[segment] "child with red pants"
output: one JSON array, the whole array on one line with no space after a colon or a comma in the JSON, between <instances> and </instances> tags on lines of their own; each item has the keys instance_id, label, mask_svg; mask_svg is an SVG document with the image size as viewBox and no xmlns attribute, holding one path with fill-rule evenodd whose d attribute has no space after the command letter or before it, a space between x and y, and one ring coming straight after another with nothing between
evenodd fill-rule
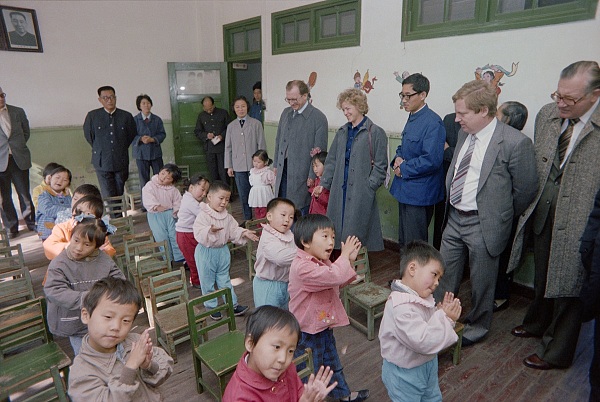
<instances>
[{"instance_id":1,"label":"child with red pants","mask_svg":"<svg viewBox=\"0 0 600 402\"><path fill-rule=\"evenodd\" d=\"M200 283L198 275L198 271L194 256L195 248L198 243L194 237L193 226L195 220L200 210L200 203L206 195L210 184L207 178L198 174L189 179L184 180L184 186L187 186L187 190L183 196L178 214L178 220L176 224L176 237L177 243L188 265L190 273L190 281L193 287L200 289Z\"/></svg>"}]
</instances>

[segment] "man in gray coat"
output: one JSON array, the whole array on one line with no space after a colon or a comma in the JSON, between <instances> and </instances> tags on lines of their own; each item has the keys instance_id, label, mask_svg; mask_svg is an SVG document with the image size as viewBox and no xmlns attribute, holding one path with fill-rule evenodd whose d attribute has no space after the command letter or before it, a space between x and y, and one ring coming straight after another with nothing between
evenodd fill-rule
<instances>
[{"instance_id":1,"label":"man in gray coat","mask_svg":"<svg viewBox=\"0 0 600 402\"><path fill-rule=\"evenodd\" d=\"M527 221L531 224L533 232L535 273L534 280L535 297L521 325L513 328L512 335L519 337L542 337L537 353L526 357L522 363L531 368L543 370L571 366L580 329L581 306L579 296L585 276L579 253L580 240L593 205L595 195L600 188L599 158L600 152L600 68L596 61L579 61L568 66L561 72L557 90L551 96L554 102L543 107L538 114L535 123L535 159L539 180L537 192L533 201L520 218L509 264L509 272L517 267L522 253L525 228Z\"/></svg>"},{"instance_id":2,"label":"man in gray coat","mask_svg":"<svg viewBox=\"0 0 600 402\"><path fill-rule=\"evenodd\" d=\"M279 122L276 139L274 159L274 170L277 177L274 191L276 195L292 200L296 206L304 215L308 213L310 202L310 194L307 187L315 178L311 165L311 151L316 148L326 152L328 137L328 121L324 114L308 102L309 90L307 84L300 80L288 81L286 88L286 101L291 105L282 112Z\"/></svg>"},{"instance_id":3,"label":"man in gray coat","mask_svg":"<svg viewBox=\"0 0 600 402\"><path fill-rule=\"evenodd\" d=\"M35 230L35 210L30 192L29 175L29 169L32 165L30 152L26 144L30 136L29 122L23 109L18 107L6 104L6 95L0 86L0 195L2 199L2 220L10 238L18 237L18 216L13 203L11 183L15 186L18 196L22 215L29 230Z\"/></svg>"},{"instance_id":4,"label":"man in gray coat","mask_svg":"<svg viewBox=\"0 0 600 402\"><path fill-rule=\"evenodd\" d=\"M525 210L535 195L537 180L532 141L519 131L501 122L496 119L497 97L495 88L482 80L476 80L465 84L452 98L455 104L456 120L461 126L453 158L446 179L447 202L446 207L447 223L442 236L441 253L447 267L435 293L436 300L442 302L445 292L458 293L465 263L468 258L472 288L472 307L465 319L463 346L469 346L487 336L492 320L494 297L500 255L507 245L511 232L513 219Z\"/></svg>"}]
</instances>

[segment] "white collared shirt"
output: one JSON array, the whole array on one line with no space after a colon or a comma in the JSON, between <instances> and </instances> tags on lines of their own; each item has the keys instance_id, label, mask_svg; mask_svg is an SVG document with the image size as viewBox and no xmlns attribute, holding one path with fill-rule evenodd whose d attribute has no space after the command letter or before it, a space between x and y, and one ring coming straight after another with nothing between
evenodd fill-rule
<instances>
[{"instance_id":1,"label":"white collared shirt","mask_svg":"<svg viewBox=\"0 0 600 402\"><path fill-rule=\"evenodd\" d=\"M462 194L462 200L456 205L452 205L456 208L463 211L471 211L478 210L476 198L481 170L485 154L497 125L497 120L495 117L487 126L475 134L476 140L468 171L466 176ZM457 157L453 177L458 169L459 165L469 146L470 137L467 137Z\"/></svg>"},{"instance_id":2,"label":"white collared shirt","mask_svg":"<svg viewBox=\"0 0 600 402\"><path fill-rule=\"evenodd\" d=\"M297 114L301 114L307 107L309 103L309 100L307 100L302 108L300 108L297 112Z\"/></svg>"},{"instance_id":3,"label":"white collared shirt","mask_svg":"<svg viewBox=\"0 0 600 402\"><path fill-rule=\"evenodd\" d=\"M573 126L573 131L572 136L567 149L564 160L560 166L562 168L568 159L572 151L574 146L577 142L579 136L582 130L589 120L591 116L598 106L600 102L598 98L594 105L584 114L579 118L579 122ZM569 122L566 118L561 129L562 134L566 129Z\"/></svg>"}]
</instances>

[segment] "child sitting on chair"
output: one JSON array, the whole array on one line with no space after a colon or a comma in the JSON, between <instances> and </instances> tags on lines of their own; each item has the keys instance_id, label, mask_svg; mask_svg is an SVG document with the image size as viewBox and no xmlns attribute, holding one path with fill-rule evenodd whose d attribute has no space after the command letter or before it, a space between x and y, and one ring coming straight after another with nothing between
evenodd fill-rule
<instances>
[{"instance_id":1,"label":"child sitting on chair","mask_svg":"<svg viewBox=\"0 0 600 402\"><path fill-rule=\"evenodd\" d=\"M163 399L157 388L170 376L173 370L173 360L163 349L153 346L147 329L140 335L129 332L142 305L142 301L134 285L126 280L115 278L106 278L95 283L83 301L81 312L81 319L88 328L88 334L84 337L80 353L75 358L70 371L68 392L73 402L102 401L159 401Z\"/></svg>"},{"instance_id":2,"label":"child sitting on chair","mask_svg":"<svg viewBox=\"0 0 600 402\"><path fill-rule=\"evenodd\" d=\"M68 188L72 178L71 171L63 166L59 166L52 171L50 175L50 184L46 191L42 192L39 196L38 201L38 206L36 212L36 222L38 234L43 241L50 235L55 224L56 218L61 210L69 211L71 208L71 193Z\"/></svg>"},{"instance_id":3,"label":"child sitting on chair","mask_svg":"<svg viewBox=\"0 0 600 402\"><path fill-rule=\"evenodd\" d=\"M68 210L60 210L55 221L55 226L70 220L72 217L72 210L78 200L86 196L92 196L96 197L102 201L102 197L100 191L95 185L91 184L82 184L76 188L72 196L71 203L71 208Z\"/></svg>"},{"instance_id":4,"label":"child sitting on chair","mask_svg":"<svg viewBox=\"0 0 600 402\"><path fill-rule=\"evenodd\" d=\"M47 191L50 186L51 172L58 167L62 166L55 162L49 162L44 168L42 172L42 182L37 186L32 189L32 200L35 208L37 209L39 196L41 193Z\"/></svg>"},{"instance_id":5,"label":"child sitting on chair","mask_svg":"<svg viewBox=\"0 0 600 402\"><path fill-rule=\"evenodd\" d=\"M332 391L330 396L337 399L360 402L369 398L369 390L351 391L345 379L337 351L332 328L349 325L349 320L339 296L340 287L345 286L356 278L356 272L352 267L362 243L354 236L349 236L346 241L341 243L341 256L332 264L329 259L335 243L335 233L332 221L326 215L310 214L300 218L294 226L294 239L298 249L297 254L291 265L289 277L290 310L299 321L301 329L301 337L295 356L301 355L307 347L312 348L314 367L329 366L334 373L333 379L338 384Z\"/></svg>"},{"instance_id":6,"label":"child sitting on chair","mask_svg":"<svg viewBox=\"0 0 600 402\"><path fill-rule=\"evenodd\" d=\"M400 274L402 279L392 282L392 292L386 303L384 313L379 332L379 336L383 360L382 379L387 389L389 397L394 401L418 401L423 400L442 401L442 395L439 387L437 353L455 343L458 338L454 330L455 322L459 317L461 312L460 300L451 293L447 292L442 303L436 307L432 294L437 287L444 270L442 257L438 250L424 241L412 241L401 251Z\"/></svg>"},{"instance_id":7,"label":"child sitting on chair","mask_svg":"<svg viewBox=\"0 0 600 402\"><path fill-rule=\"evenodd\" d=\"M168 163L163 167L156 176L155 174L147 184L142 188L142 200L144 208L148 211L147 217L149 226L153 233L154 238L156 242L167 241L172 262L185 263L184 257L177 244L175 227L177 215L180 207L182 196L178 188L174 186L182 177L181 171L177 165Z\"/></svg>"},{"instance_id":8,"label":"child sitting on chair","mask_svg":"<svg viewBox=\"0 0 600 402\"><path fill-rule=\"evenodd\" d=\"M193 227L195 238L198 242L194 256L196 261L202 261L202 265L198 267L198 271L202 294L205 295L219 289L227 288L231 289L235 316L243 315L249 306L237 305L237 297L230 280L230 266L231 256L227 243L230 241L236 244L245 244L248 239L257 242L258 238L254 232L240 227L238 223L227 210L231 194L229 185L221 181L216 181L211 184L206 197L208 202L201 202L200 210ZM217 305L217 299L212 299L205 303L206 309L214 309ZM209 316L214 320L220 320L222 316L221 312L215 312Z\"/></svg>"},{"instance_id":9,"label":"child sitting on chair","mask_svg":"<svg viewBox=\"0 0 600 402\"><path fill-rule=\"evenodd\" d=\"M248 316L246 328L245 346L246 351L240 360L223 396L223 402L251 401L276 402L311 402L324 400L327 395L337 384L335 382L328 387L333 373L329 367L325 368L321 366L316 376L311 374L306 385L302 384L297 374L296 367L292 362L300 333L300 326L295 317L289 312L273 306L263 306L258 308Z\"/></svg>"},{"instance_id":10,"label":"child sitting on chair","mask_svg":"<svg viewBox=\"0 0 600 402\"><path fill-rule=\"evenodd\" d=\"M79 320L81 303L85 295L96 281L110 276L119 277L124 279L124 275L111 258L103 252L99 251L99 247L104 244L108 229L106 224L99 219L93 218L82 218L81 222L74 228L69 245L55 258L51 261L48 267L44 290L48 302L47 309L47 319L50 331L53 335L69 337L75 356L79 353L82 338L87 331L86 326Z\"/></svg>"},{"instance_id":11,"label":"child sitting on chair","mask_svg":"<svg viewBox=\"0 0 600 402\"><path fill-rule=\"evenodd\" d=\"M292 201L284 198L275 198L268 202L266 217L269 224L262 224L263 229L256 254L256 262L254 267L256 272L253 282L253 291L255 307L266 305L276 306L288 310L289 298L288 287L290 266L296 255L297 249L294 240L294 236L290 229L294 221L295 207Z\"/></svg>"}]
</instances>

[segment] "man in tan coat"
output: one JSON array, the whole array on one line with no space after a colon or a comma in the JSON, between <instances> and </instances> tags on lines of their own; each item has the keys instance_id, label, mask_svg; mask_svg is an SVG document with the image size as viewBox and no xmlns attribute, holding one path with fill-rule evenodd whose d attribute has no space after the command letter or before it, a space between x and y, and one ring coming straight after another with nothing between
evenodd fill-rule
<instances>
[{"instance_id":1,"label":"man in tan coat","mask_svg":"<svg viewBox=\"0 0 600 402\"><path fill-rule=\"evenodd\" d=\"M537 352L525 358L523 362L527 367L543 370L571 366L580 329L581 306L578 298L584 278L584 271L579 253L580 239L592 207L595 195L600 188L600 176L598 168L600 160L600 69L596 61L579 61L568 66L561 73L557 90L551 96L554 102L543 107L537 115L535 126L535 141L536 165L539 179L538 190L535 199L520 218L509 265L509 272L517 267L522 253L525 225L529 220L533 233L535 272L534 283L535 297L521 325L513 328L512 335L519 337L540 337L542 340Z\"/></svg>"}]
</instances>

